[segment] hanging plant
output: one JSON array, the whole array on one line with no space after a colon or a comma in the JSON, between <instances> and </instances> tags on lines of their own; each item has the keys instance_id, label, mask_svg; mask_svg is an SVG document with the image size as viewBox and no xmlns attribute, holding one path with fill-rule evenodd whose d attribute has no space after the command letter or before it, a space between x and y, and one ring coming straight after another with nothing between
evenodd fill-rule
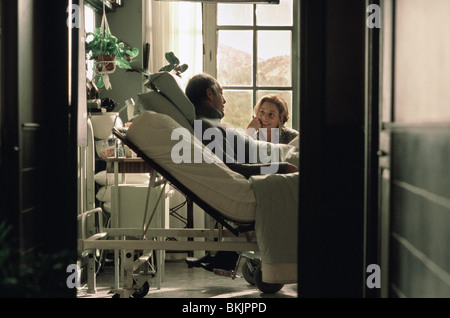
<instances>
[{"instance_id":1,"label":"hanging plant","mask_svg":"<svg viewBox=\"0 0 450 318\"><path fill-rule=\"evenodd\" d=\"M130 63L139 55L139 48L131 48L124 43L118 41L117 37L112 35L104 11L103 15L101 27L97 28L92 32L87 33L86 38L86 48L87 59L95 61L94 68L95 73L98 74L98 79L97 86L101 88L105 87L107 90L111 88L108 75L112 73L116 70L116 66L123 69L131 69Z\"/></svg>"}]
</instances>

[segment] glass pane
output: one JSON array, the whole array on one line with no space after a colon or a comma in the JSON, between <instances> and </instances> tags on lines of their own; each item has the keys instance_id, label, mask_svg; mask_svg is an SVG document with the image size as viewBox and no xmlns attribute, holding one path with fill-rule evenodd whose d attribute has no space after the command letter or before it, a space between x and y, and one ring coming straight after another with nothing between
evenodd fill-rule
<instances>
[{"instance_id":1,"label":"glass pane","mask_svg":"<svg viewBox=\"0 0 450 318\"><path fill-rule=\"evenodd\" d=\"M220 2L217 6L217 25L243 25L247 26L249 25L253 25L253 4L220 4Z\"/></svg>"},{"instance_id":2,"label":"glass pane","mask_svg":"<svg viewBox=\"0 0 450 318\"><path fill-rule=\"evenodd\" d=\"M94 32L95 24L95 14L94 10L87 6L84 6L85 12L85 31L88 32Z\"/></svg>"},{"instance_id":3,"label":"glass pane","mask_svg":"<svg viewBox=\"0 0 450 318\"><path fill-rule=\"evenodd\" d=\"M276 91L260 90L258 91L257 92L257 100L254 105L264 96L270 94L277 94L281 96L286 102L288 106L289 116L288 120L285 124L286 127L292 128L292 91Z\"/></svg>"},{"instance_id":4,"label":"glass pane","mask_svg":"<svg viewBox=\"0 0 450 318\"><path fill-rule=\"evenodd\" d=\"M259 4L256 6L256 10L257 26L293 26L293 0L280 0L280 4L276 5L272 4Z\"/></svg>"},{"instance_id":5,"label":"glass pane","mask_svg":"<svg viewBox=\"0 0 450 318\"><path fill-rule=\"evenodd\" d=\"M248 124L252 120L253 95L251 90L246 91L242 90L224 90L224 96L226 100L225 109L225 115L221 121L234 128L241 128L245 130Z\"/></svg>"},{"instance_id":6,"label":"glass pane","mask_svg":"<svg viewBox=\"0 0 450 318\"><path fill-rule=\"evenodd\" d=\"M95 14L94 10L87 6L84 6L85 14L85 31L86 33L90 32L94 32L95 26ZM94 68L94 61L92 60L87 60L86 63L87 64L86 73L87 78L92 81L95 75L93 70Z\"/></svg>"},{"instance_id":7,"label":"glass pane","mask_svg":"<svg viewBox=\"0 0 450 318\"><path fill-rule=\"evenodd\" d=\"M276 86L287 87L291 86L292 78L291 71L292 67L291 60L291 31L257 31L257 54L258 58L257 67L257 86Z\"/></svg>"},{"instance_id":8,"label":"glass pane","mask_svg":"<svg viewBox=\"0 0 450 318\"><path fill-rule=\"evenodd\" d=\"M243 86L252 85L252 71L253 67L252 63L253 55L252 45L253 41L252 31L235 31L221 30L218 34L217 72L217 79L222 86L229 85L234 85Z\"/></svg>"}]
</instances>

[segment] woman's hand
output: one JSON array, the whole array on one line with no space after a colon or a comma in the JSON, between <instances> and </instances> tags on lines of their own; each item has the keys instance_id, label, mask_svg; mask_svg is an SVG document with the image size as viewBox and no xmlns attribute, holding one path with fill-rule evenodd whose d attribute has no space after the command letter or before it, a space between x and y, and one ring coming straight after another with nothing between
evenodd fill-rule
<instances>
[{"instance_id":1,"label":"woman's hand","mask_svg":"<svg viewBox=\"0 0 450 318\"><path fill-rule=\"evenodd\" d=\"M253 129L257 130L262 127L261 122L257 117L253 117L253 118L249 124L248 123L247 129L251 128L255 128Z\"/></svg>"}]
</instances>

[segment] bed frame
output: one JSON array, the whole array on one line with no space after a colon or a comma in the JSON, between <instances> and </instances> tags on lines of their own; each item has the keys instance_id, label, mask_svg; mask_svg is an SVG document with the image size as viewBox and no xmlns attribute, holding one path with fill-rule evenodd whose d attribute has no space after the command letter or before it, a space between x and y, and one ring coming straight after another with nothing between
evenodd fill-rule
<instances>
[{"instance_id":1,"label":"bed frame","mask_svg":"<svg viewBox=\"0 0 450 318\"><path fill-rule=\"evenodd\" d=\"M87 238L83 230L80 242L81 250L89 253L91 259L96 250L114 250L115 260L115 280L114 297L143 297L149 292L149 281L152 276L147 267L153 251L161 251L156 274L158 279L158 288L160 288L164 267L162 251L168 250L187 251L235 251L239 252L252 251L258 251L258 247L254 233L254 223L241 223L228 219L217 210L205 202L181 183L163 168L146 155L131 142L127 139L125 131L113 128L113 133L123 144L127 146L146 162L151 167L148 197L152 188L165 187L169 183L207 213L210 217L209 228L147 228L159 203L160 195L146 227L140 228L105 228L100 224L99 233ZM88 265L88 292L96 294L95 262L90 261ZM241 237L246 239L245 241L227 242L221 240L226 237ZM101 209L95 209L84 213L82 217L82 230L85 226L85 215L101 211ZM165 237L182 238L182 240L167 241ZM237 267L231 277L236 278ZM119 262L119 252L122 258ZM158 174L163 178L157 178ZM193 240L199 238L204 240ZM146 220L144 215L144 225Z\"/></svg>"}]
</instances>

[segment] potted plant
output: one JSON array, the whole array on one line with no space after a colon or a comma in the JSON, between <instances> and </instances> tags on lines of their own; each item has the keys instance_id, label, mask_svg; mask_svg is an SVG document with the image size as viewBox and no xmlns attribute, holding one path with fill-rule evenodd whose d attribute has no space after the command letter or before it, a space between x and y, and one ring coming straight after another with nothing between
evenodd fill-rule
<instances>
[{"instance_id":1,"label":"potted plant","mask_svg":"<svg viewBox=\"0 0 450 318\"><path fill-rule=\"evenodd\" d=\"M94 66L94 70L99 76L97 86L102 89L105 85L104 80L104 76L113 73L117 67L124 69L131 69L130 63L139 55L139 48L131 48L124 43L119 41L116 37L112 35L108 27L107 27L102 30L102 28L97 28L92 32L87 33L86 38L86 49L87 59L95 61Z\"/></svg>"}]
</instances>

